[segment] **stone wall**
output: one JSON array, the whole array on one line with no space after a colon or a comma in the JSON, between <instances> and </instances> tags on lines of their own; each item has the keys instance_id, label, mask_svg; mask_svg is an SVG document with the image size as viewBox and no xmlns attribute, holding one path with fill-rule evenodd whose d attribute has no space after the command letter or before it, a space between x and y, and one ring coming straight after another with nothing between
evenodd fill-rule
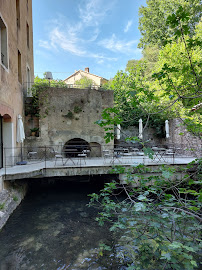
<instances>
[{"instance_id":1,"label":"stone wall","mask_svg":"<svg viewBox=\"0 0 202 270\"><path fill-rule=\"evenodd\" d=\"M170 144L174 144L182 148L184 148L187 155L194 155L199 158L202 154L202 137L199 137L195 136L186 130L186 128L183 124L183 121L180 119L174 119L169 122L170 130L170 138L168 139L168 143ZM183 135L178 135L181 134Z\"/></svg>"},{"instance_id":2,"label":"stone wall","mask_svg":"<svg viewBox=\"0 0 202 270\"><path fill-rule=\"evenodd\" d=\"M0 229L5 225L10 216L17 207L20 204L24 197L27 191L27 185L24 183L19 183L11 184L7 181L6 183L5 181L5 188L4 190L0 192Z\"/></svg>"},{"instance_id":3,"label":"stone wall","mask_svg":"<svg viewBox=\"0 0 202 270\"><path fill-rule=\"evenodd\" d=\"M146 128L143 132L143 141L147 141L152 145L162 145L166 144L166 139L164 138L158 138L154 135L155 131L151 128ZM123 141L128 137L138 137L139 135L139 131L138 127L132 126L125 129L121 129L121 140Z\"/></svg>"},{"instance_id":4,"label":"stone wall","mask_svg":"<svg viewBox=\"0 0 202 270\"><path fill-rule=\"evenodd\" d=\"M182 120L180 119L174 119L169 121L169 133L170 137L168 138L157 138L154 134L154 130L150 128L146 128L143 132L143 141L148 141L151 146L162 146L167 147L174 146L180 150L178 152L184 155L196 156L198 158L202 156L202 139L198 137L195 136L186 130L186 128L183 124ZM121 132L121 140L119 140L123 143L126 138L129 137L137 136L138 138L139 132L138 126L137 128L133 126L126 129L122 129ZM181 135L178 134L183 134Z\"/></svg>"},{"instance_id":5,"label":"stone wall","mask_svg":"<svg viewBox=\"0 0 202 270\"><path fill-rule=\"evenodd\" d=\"M47 91L48 100L44 106L40 108L41 117L39 121L40 134L39 138L35 139L35 146L55 145L62 146L70 140L73 139L80 139L84 140L90 144L94 145L98 144L101 145L105 144L104 138L105 134L104 130L94 122L100 119L103 109L113 106L113 91L89 89L61 88L49 88ZM28 146L34 140L26 140ZM48 107L48 115L45 115L45 112ZM112 141L110 145L114 145Z\"/></svg>"}]
</instances>

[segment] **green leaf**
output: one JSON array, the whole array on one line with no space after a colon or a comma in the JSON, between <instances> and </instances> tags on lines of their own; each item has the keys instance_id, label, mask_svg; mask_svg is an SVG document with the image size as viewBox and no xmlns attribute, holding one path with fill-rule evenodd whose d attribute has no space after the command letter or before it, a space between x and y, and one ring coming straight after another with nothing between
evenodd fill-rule
<instances>
[{"instance_id":1,"label":"green leaf","mask_svg":"<svg viewBox=\"0 0 202 270\"><path fill-rule=\"evenodd\" d=\"M147 199L147 197L142 195L140 195L136 198L140 201L146 201Z\"/></svg>"},{"instance_id":2,"label":"green leaf","mask_svg":"<svg viewBox=\"0 0 202 270\"><path fill-rule=\"evenodd\" d=\"M166 259L168 261L172 260L171 259L171 254L169 253L162 252L161 254L161 258L159 259Z\"/></svg>"},{"instance_id":3,"label":"green leaf","mask_svg":"<svg viewBox=\"0 0 202 270\"><path fill-rule=\"evenodd\" d=\"M143 203L138 202L140 203L135 203L134 207L135 211L143 211L147 208L146 207Z\"/></svg>"},{"instance_id":4,"label":"green leaf","mask_svg":"<svg viewBox=\"0 0 202 270\"><path fill-rule=\"evenodd\" d=\"M197 265L196 261L192 260L190 262L193 266L197 267Z\"/></svg>"}]
</instances>

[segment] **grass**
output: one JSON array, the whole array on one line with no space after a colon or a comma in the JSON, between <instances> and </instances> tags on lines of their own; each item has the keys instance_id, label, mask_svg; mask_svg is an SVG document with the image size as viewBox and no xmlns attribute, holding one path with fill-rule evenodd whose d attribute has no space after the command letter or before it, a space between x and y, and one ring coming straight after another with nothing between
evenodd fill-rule
<instances>
[{"instance_id":1,"label":"grass","mask_svg":"<svg viewBox=\"0 0 202 270\"><path fill-rule=\"evenodd\" d=\"M0 210L3 210L5 206L5 203L1 203L3 204L0 204Z\"/></svg>"}]
</instances>

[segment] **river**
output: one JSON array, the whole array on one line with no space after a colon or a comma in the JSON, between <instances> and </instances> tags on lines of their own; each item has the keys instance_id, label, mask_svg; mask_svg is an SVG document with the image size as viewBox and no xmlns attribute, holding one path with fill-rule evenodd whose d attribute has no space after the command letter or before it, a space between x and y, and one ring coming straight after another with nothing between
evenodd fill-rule
<instances>
[{"instance_id":1,"label":"river","mask_svg":"<svg viewBox=\"0 0 202 270\"><path fill-rule=\"evenodd\" d=\"M17 209L12 215L6 225L0 233L0 270L63 270L68 269L73 270L83 269L87 270L122 269L126 269L117 264L115 257L112 252L110 254L102 256L99 255L99 244L102 242L109 245L114 243L113 236L108 229L107 225L100 227L95 220L97 213L97 209L87 206L89 200L88 193L98 192L102 185L95 185L95 183L78 183L55 181L57 184L54 183L44 186L38 183L31 185L28 193L23 201Z\"/></svg>"}]
</instances>

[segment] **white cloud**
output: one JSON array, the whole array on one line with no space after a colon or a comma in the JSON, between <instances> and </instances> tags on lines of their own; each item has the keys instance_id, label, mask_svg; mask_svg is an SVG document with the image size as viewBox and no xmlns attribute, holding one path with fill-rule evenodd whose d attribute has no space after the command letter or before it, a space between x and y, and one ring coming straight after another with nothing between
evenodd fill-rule
<instances>
[{"instance_id":1,"label":"white cloud","mask_svg":"<svg viewBox=\"0 0 202 270\"><path fill-rule=\"evenodd\" d=\"M46 41L40 40L39 43L40 46L50 50L57 50L61 49L75 55L82 57L87 57L96 59L97 63L103 63L105 60L110 61L117 61L117 58L104 56L103 54L98 54L90 52L82 48L77 45L80 41L77 37L72 30L65 32L63 32L58 28L56 27L50 32L49 37L49 41Z\"/></svg>"},{"instance_id":2,"label":"white cloud","mask_svg":"<svg viewBox=\"0 0 202 270\"><path fill-rule=\"evenodd\" d=\"M56 50L61 48L62 49L65 51L67 51L75 55L80 56L84 55L86 52L77 45L78 43L78 39L74 32L73 32L71 28L66 32L61 31L58 27L56 27L52 29L49 34L49 40L47 41L40 40L39 43L40 46L45 48L48 49L54 49Z\"/></svg>"},{"instance_id":3,"label":"white cloud","mask_svg":"<svg viewBox=\"0 0 202 270\"><path fill-rule=\"evenodd\" d=\"M129 53L131 53L135 51L138 52L142 50L138 49L137 50L137 46L138 40L133 40L129 41L119 40L114 33L111 38L107 39L105 39L101 40L98 44L103 47L114 52Z\"/></svg>"},{"instance_id":4,"label":"white cloud","mask_svg":"<svg viewBox=\"0 0 202 270\"><path fill-rule=\"evenodd\" d=\"M86 0L84 5L82 7L80 4L79 9L79 16L82 22L87 26L92 26L90 25L96 26L104 19L110 9L112 9L115 2L114 0L113 1L103 0Z\"/></svg>"},{"instance_id":5,"label":"white cloud","mask_svg":"<svg viewBox=\"0 0 202 270\"><path fill-rule=\"evenodd\" d=\"M129 31L129 30L132 25L133 21L131 20L130 19L127 23L127 24L124 30L125 33Z\"/></svg>"},{"instance_id":6,"label":"white cloud","mask_svg":"<svg viewBox=\"0 0 202 270\"><path fill-rule=\"evenodd\" d=\"M104 60L111 61L117 61L118 59L114 57L107 57L101 54L89 53L88 56L89 57L97 59L97 62L101 63L102 62L103 64Z\"/></svg>"},{"instance_id":7,"label":"white cloud","mask_svg":"<svg viewBox=\"0 0 202 270\"><path fill-rule=\"evenodd\" d=\"M44 48L47 49L51 49L52 47L52 46L48 41L40 40L39 41L39 46Z\"/></svg>"},{"instance_id":8,"label":"white cloud","mask_svg":"<svg viewBox=\"0 0 202 270\"><path fill-rule=\"evenodd\" d=\"M71 23L72 24L68 23L67 19L64 15L58 14L53 20L48 22L47 26L47 30L48 38L43 40L38 41L39 46L49 50L56 51L61 49L74 55L82 57L88 57L96 59L96 61L100 63L104 61L116 61L116 58L107 57L101 54L96 54L91 52L88 46L96 48L96 41L100 33L99 25L105 17L110 9L112 9L114 4L116 0L111 0L110 2L107 0L84 0L78 7L79 16L80 20L78 20L75 24Z\"/></svg>"}]
</instances>

